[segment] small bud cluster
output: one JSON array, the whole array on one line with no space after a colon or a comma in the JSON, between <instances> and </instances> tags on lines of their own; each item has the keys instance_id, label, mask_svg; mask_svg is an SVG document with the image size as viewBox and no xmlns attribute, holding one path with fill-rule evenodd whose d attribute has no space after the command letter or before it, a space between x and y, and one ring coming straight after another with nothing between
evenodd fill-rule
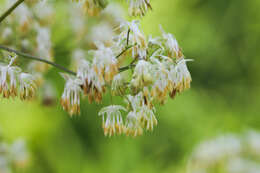
<instances>
[{"instance_id":1,"label":"small bud cluster","mask_svg":"<svg viewBox=\"0 0 260 173\"><path fill-rule=\"evenodd\" d=\"M5 98L13 97L18 97L22 100L28 100L34 97L36 89L36 85L34 77L31 74L22 72L20 68L16 66L12 66L17 56L15 54L11 56L10 57L10 63L7 65L3 65L5 64L0 65L0 94Z\"/></svg>"},{"instance_id":2,"label":"small bud cluster","mask_svg":"<svg viewBox=\"0 0 260 173\"><path fill-rule=\"evenodd\" d=\"M249 131L240 136L241 135L228 134L219 136L219 137L209 140L203 142L198 145L193 152L190 158L188 166L188 173L205 172L213 172L216 170L222 170L222 172L231 173L260 172L260 166L257 162L260 158L260 133L255 131Z\"/></svg>"}]
</instances>

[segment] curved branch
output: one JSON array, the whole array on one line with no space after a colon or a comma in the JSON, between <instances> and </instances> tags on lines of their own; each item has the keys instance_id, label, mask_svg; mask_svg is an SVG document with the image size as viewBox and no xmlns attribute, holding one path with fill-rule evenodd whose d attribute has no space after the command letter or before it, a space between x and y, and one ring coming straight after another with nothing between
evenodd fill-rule
<instances>
[{"instance_id":1,"label":"curved branch","mask_svg":"<svg viewBox=\"0 0 260 173\"><path fill-rule=\"evenodd\" d=\"M60 65L50 61L46 60L42 58L40 58L24 53L10 48L0 45L0 49L2 49L6 51L15 53L20 56L27 59L34 60L46 63L53 66L70 74L75 75L76 75L76 73Z\"/></svg>"},{"instance_id":2,"label":"curved branch","mask_svg":"<svg viewBox=\"0 0 260 173\"><path fill-rule=\"evenodd\" d=\"M23 0L17 0L16 3L13 4L0 18L0 23L9 15L14 11L12 10L14 10L23 2L25 1Z\"/></svg>"}]
</instances>

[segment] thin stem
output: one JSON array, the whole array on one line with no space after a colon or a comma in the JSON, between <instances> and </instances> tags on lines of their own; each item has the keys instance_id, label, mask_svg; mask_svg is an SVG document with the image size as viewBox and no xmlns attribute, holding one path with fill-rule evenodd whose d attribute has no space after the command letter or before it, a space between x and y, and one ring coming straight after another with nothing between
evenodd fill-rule
<instances>
[{"instance_id":1,"label":"thin stem","mask_svg":"<svg viewBox=\"0 0 260 173\"><path fill-rule=\"evenodd\" d=\"M117 59L126 52L126 51L135 46L136 45L130 45L132 46L127 46L120 54L116 56L116 60Z\"/></svg>"},{"instance_id":2,"label":"thin stem","mask_svg":"<svg viewBox=\"0 0 260 173\"><path fill-rule=\"evenodd\" d=\"M0 45L0 49L10 52L16 53L18 55L24 58L32 60L39 61L45 63L46 63L55 67L72 75L76 75L76 72L74 72L60 65L50 61L46 60L42 58L40 58L24 53L7 47ZM134 64L130 64L130 65L120 68L119 67L119 72L122 72L130 69L135 66ZM132 47L133 46L131 46L127 48L122 52L124 52L128 49ZM123 53L121 52L117 57L121 56Z\"/></svg>"},{"instance_id":3,"label":"thin stem","mask_svg":"<svg viewBox=\"0 0 260 173\"><path fill-rule=\"evenodd\" d=\"M2 49L6 51L15 53L20 56L27 59L43 62L53 66L70 74L75 75L76 75L76 73L60 65L50 61L46 60L45 59L36 57L22 52L17 51L13 49L0 45L0 49Z\"/></svg>"},{"instance_id":4,"label":"thin stem","mask_svg":"<svg viewBox=\"0 0 260 173\"><path fill-rule=\"evenodd\" d=\"M130 64L130 65L123 67L119 68L119 72L123 72L132 68L132 67L136 67L135 66L134 64Z\"/></svg>"},{"instance_id":5,"label":"thin stem","mask_svg":"<svg viewBox=\"0 0 260 173\"><path fill-rule=\"evenodd\" d=\"M25 1L23 0L18 0L3 14L0 18L0 23L9 15L14 11L12 10L14 10L23 2Z\"/></svg>"},{"instance_id":6,"label":"thin stem","mask_svg":"<svg viewBox=\"0 0 260 173\"><path fill-rule=\"evenodd\" d=\"M129 27L127 34L127 47L129 44L130 31L131 31Z\"/></svg>"}]
</instances>

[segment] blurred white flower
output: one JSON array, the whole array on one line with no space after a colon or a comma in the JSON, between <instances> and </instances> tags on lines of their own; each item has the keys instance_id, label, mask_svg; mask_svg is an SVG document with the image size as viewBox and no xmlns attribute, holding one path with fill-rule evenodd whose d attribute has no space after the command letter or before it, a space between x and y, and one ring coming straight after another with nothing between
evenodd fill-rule
<instances>
[{"instance_id":1,"label":"blurred white flower","mask_svg":"<svg viewBox=\"0 0 260 173\"><path fill-rule=\"evenodd\" d=\"M99 24L94 26L91 30L90 36L88 37L90 37L92 42L98 42L103 43L103 44L108 46L112 46L113 42L113 38L115 34L110 24L105 22L103 22Z\"/></svg>"},{"instance_id":2,"label":"blurred white flower","mask_svg":"<svg viewBox=\"0 0 260 173\"><path fill-rule=\"evenodd\" d=\"M237 158L230 160L228 163L227 167L228 173L259 173L260 171L260 164L256 162L246 159L240 158Z\"/></svg>"},{"instance_id":3,"label":"blurred white flower","mask_svg":"<svg viewBox=\"0 0 260 173\"><path fill-rule=\"evenodd\" d=\"M12 161L13 161L16 167L21 168L25 167L29 160L29 157L26 144L25 141L20 139L21 140L17 140L11 145L10 149Z\"/></svg>"},{"instance_id":4,"label":"blurred white flower","mask_svg":"<svg viewBox=\"0 0 260 173\"><path fill-rule=\"evenodd\" d=\"M249 131L246 136L246 138L250 152L252 152L252 153L257 155L260 156L260 133L258 133L254 131Z\"/></svg>"},{"instance_id":5,"label":"blurred white flower","mask_svg":"<svg viewBox=\"0 0 260 173\"><path fill-rule=\"evenodd\" d=\"M144 16L145 14L148 10L148 9L152 9L151 5L150 4L150 0L128 0L129 2L129 14L133 16Z\"/></svg>"},{"instance_id":6,"label":"blurred white flower","mask_svg":"<svg viewBox=\"0 0 260 173\"><path fill-rule=\"evenodd\" d=\"M50 20L51 18L54 14L54 10L51 4L46 2L45 0L41 0L34 6L33 10L34 8L34 12L37 17L41 20Z\"/></svg>"}]
</instances>

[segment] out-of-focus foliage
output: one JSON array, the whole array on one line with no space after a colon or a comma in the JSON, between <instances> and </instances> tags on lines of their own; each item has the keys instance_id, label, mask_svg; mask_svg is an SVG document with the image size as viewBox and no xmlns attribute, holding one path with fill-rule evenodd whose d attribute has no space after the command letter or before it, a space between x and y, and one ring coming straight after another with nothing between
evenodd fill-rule
<instances>
[{"instance_id":1,"label":"out-of-focus foliage","mask_svg":"<svg viewBox=\"0 0 260 173\"><path fill-rule=\"evenodd\" d=\"M249 129L260 130L259 103L260 90L259 77L260 71L258 67L260 62L259 58L260 50L258 46L260 39L260 1L227 0L196 0L192 1L172 0L150 0L153 7L142 20L142 24L146 32L155 36L159 34L158 24L162 24L167 31L173 33L182 47L186 57L195 60L187 64L193 76L192 89L161 107L157 104L159 126L155 128L153 133L133 139L124 137L105 138L100 127L101 121L97 115L98 110L111 102L109 94L102 105L89 104L86 100L81 106L81 116L72 118L67 115L57 103L50 107L43 106L41 99L30 102L21 102L17 100L1 100L0 107L0 124L6 137L12 140L18 137L22 137L26 139L31 151L31 163L28 172L68 173L75 172L83 173L96 172L120 173L125 172L133 173L156 172L186 172L188 161L195 147L202 141L227 132L243 133L243 131ZM76 39L70 40L73 33L70 29L68 22L71 15L68 11L64 1L52 1L55 11L55 21L52 25L52 37L55 61L63 65L67 65L74 48L84 48L92 46ZM64 83L58 75L52 70L46 75L52 79L50 82L55 84L57 96L61 95ZM97 24L98 18L87 17L86 22L92 25ZM4 11L0 5L0 12ZM55 104L60 100L54 100Z\"/></svg>"}]
</instances>

